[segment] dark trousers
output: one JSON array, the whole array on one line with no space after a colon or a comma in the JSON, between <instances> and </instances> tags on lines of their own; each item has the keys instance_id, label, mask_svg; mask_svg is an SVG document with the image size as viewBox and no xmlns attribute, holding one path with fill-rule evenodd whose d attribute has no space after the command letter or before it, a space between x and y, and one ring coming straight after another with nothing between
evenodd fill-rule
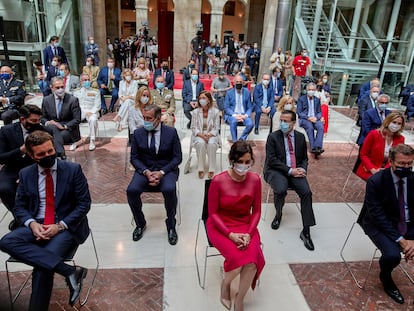
<instances>
[{"instance_id":1,"label":"dark trousers","mask_svg":"<svg viewBox=\"0 0 414 311\"><path fill-rule=\"evenodd\" d=\"M178 178L177 174L173 173L168 173L163 176L159 185L155 187L148 185L148 179L143 175L135 172L133 177L127 189L127 199L133 215L136 225L137 226L143 228L146 223L145 217L142 211L142 207L141 194L144 192L162 192L164 199L165 207L167 215L166 224L168 230L175 228L176 222L175 216L176 214L177 203L176 182Z\"/></svg>"},{"instance_id":2,"label":"dark trousers","mask_svg":"<svg viewBox=\"0 0 414 311\"><path fill-rule=\"evenodd\" d=\"M15 120L19 118L19 113L17 110L13 109L9 109L1 113L1 119L3 120L4 124L4 125L11 124L13 120Z\"/></svg>"},{"instance_id":3,"label":"dark trousers","mask_svg":"<svg viewBox=\"0 0 414 311\"><path fill-rule=\"evenodd\" d=\"M58 129L55 125L47 125L46 128L51 131L54 139L55 147L57 155L63 155L65 154L64 145L66 144L70 144L74 142L70 131L68 130L62 130Z\"/></svg>"},{"instance_id":4,"label":"dark trousers","mask_svg":"<svg viewBox=\"0 0 414 311\"><path fill-rule=\"evenodd\" d=\"M9 211L13 212L13 210L15 203L15 199L17 187L18 173L19 172L13 172L6 169L8 168L3 167L3 168L0 172L0 198L3 203Z\"/></svg>"},{"instance_id":5,"label":"dark trousers","mask_svg":"<svg viewBox=\"0 0 414 311\"><path fill-rule=\"evenodd\" d=\"M53 279L56 267L69 253L73 253L78 245L73 236L68 230L58 234L49 241L37 242L30 228L24 227L20 227L5 235L0 241L0 249L14 258L19 260L33 267L32 280L32 289L29 310L34 311L47 311L49 305L51 294L53 287Z\"/></svg>"},{"instance_id":6,"label":"dark trousers","mask_svg":"<svg viewBox=\"0 0 414 311\"><path fill-rule=\"evenodd\" d=\"M385 277L391 277L391 273L394 268L398 266L401 260L401 249L398 243L391 239L387 236L381 232L377 232L377 233L373 235L369 235L369 237L380 251L381 255L379 262L380 268ZM407 233L404 237L411 240L414 239L414 224L410 223L407 227Z\"/></svg>"},{"instance_id":7,"label":"dark trousers","mask_svg":"<svg viewBox=\"0 0 414 311\"><path fill-rule=\"evenodd\" d=\"M192 117L191 115L191 111L195 109L190 105L190 104L183 101L183 107L184 113L188 120L189 118L190 122Z\"/></svg>"},{"instance_id":8,"label":"dark trousers","mask_svg":"<svg viewBox=\"0 0 414 311\"><path fill-rule=\"evenodd\" d=\"M114 87L110 92L108 88L104 89L100 88L101 100L101 109L107 110L106 109L106 105L104 95L112 95L111 100L109 108L109 111L113 112L115 104L118 99L118 88L116 88Z\"/></svg>"},{"instance_id":9,"label":"dark trousers","mask_svg":"<svg viewBox=\"0 0 414 311\"><path fill-rule=\"evenodd\" d=\"M285 203L285 198L289 187L295 190L300 198L301 202L301 210L302 222L304 227L313 226L316 224L313 210L312 205L312 193L306 178L297 178L285 175L278 171L274 170L270 170L266 172L265 177L266 182L269 183L274 193L274 203L276 210L277 215L281 215L278 213L282 213L282 209Z\"/></svg>"}]
</instances>

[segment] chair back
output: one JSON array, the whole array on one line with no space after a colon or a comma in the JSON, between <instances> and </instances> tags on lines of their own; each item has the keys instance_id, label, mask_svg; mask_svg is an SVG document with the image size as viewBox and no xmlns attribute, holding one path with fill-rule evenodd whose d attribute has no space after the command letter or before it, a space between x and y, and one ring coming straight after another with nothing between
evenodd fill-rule
<instances>
[{"instance_id":1,"label":"chair back","mask_svg":"<svg viewBox=\"0 0 414 311\"><path fill-rule=\"evenodd\" d=\"M361 84L355 83L351 85L351 87L350 96L357 95L359 95L360 90L361 86Z\"/></svg>"},{"instance_id":2,"label":"chair back","mask_svg":"<svg viewBox=\"0 0 414 311\"><path fill-rule=\"evenodd\" d=\"M208 196L209 188L211 183L211 179L206 179L205 182L205 187L203 204L202 217L202 219L204 223L205 224L207 220L209 215L208 214Z\"/></svg>"}]
</instances>

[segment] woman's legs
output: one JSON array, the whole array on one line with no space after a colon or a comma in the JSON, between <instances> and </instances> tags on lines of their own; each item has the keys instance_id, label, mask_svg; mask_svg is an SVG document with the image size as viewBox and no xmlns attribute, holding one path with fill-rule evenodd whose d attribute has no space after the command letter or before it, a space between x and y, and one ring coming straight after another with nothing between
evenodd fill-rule
<instances>
[{"instance_id":1,"label":"woman's legs","mask_svg":"<svg viewBox=\"0 0 414 311\"><path fill-rule=\"evenodd\" d=\"M241 272L243 268L244 267L240 267L233 270L226 272L224 272L224 277L221 290L221 297L227 300L230 300L230 289L231 283Z\"/></svg>"},{"instance_id":2,"label":"woman's legs","mask_svg":"<svg viewBox=\"0 0 414 311\"><path fill-rule=\"evenodd\" d=\"M240 274L240 278L239 289L238 293L236 296L235 303L234 301L235 306L234 310L236 311L240 311L244 310L244 308L243 304L244 298L249 288L250 287L255 276L257 271L257 268L255 264L251 263L242 267Z\"/></svg>"}]
</instances>

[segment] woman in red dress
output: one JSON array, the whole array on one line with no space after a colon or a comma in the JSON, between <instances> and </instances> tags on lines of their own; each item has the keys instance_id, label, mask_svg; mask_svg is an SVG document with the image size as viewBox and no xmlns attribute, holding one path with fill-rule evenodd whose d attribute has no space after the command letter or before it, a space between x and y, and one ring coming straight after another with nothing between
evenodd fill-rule
<instances>
[{"instance_id":1,"label":"woman in red dress","mask_svg":"<svg viewBox=\"0 0 414 311\"><path fill-rule=\"evenodd\" d=\"M232 145L229 155L231 168L215 176L212 180L209 191L209 198L207 228L208 236L213 246L217 248L225 259L224 264L224 278L221 285L221 294L220 301L229 311L231 307L231 301L230 288L233 280L240 274L240 282L238 292L235 297L234 306L235 311L243 310L243 300L250 286L254 289L258 278L264 266L265 262L261 247L260 236L257 228L261 213L261 181L258 175L249 171L254 162L252 147L244 141L237 141Z\"/></svg>"}]
</instances>

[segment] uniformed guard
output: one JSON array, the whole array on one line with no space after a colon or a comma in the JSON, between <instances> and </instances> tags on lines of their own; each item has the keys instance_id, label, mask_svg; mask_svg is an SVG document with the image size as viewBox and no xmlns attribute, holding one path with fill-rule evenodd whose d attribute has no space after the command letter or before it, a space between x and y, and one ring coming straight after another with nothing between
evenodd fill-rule
<instances>
[{"instance_id":1,"label":"uniformed guard","mask_svg":"<svg viewBox=\"0 0 414 311\"><path fill-rule=\"evenodd\" d=\"M174 115L176 107L175 104L175 99L173 91L165 87L165 81L163 76L158 76L155 81L155 85L156 89L152 90L151 91L153 98L154 102L157 106L161 108L162 113L161 120L164 124L169 126L174 127L175 117Z\"/></svg>"}]
</instances>

